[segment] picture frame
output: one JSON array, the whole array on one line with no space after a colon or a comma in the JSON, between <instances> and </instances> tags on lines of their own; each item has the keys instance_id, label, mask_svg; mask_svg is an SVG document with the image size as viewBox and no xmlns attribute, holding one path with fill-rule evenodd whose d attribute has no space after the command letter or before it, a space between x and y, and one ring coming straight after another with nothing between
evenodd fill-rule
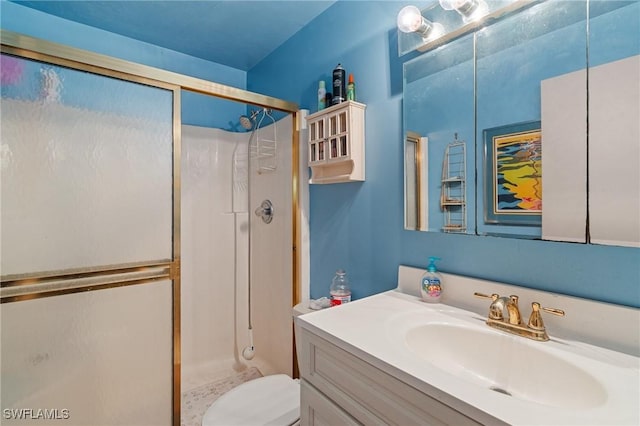
<instances>
[{"instance_id":1,"label":"picture frame","mask_svg":"<svg viewBox=\"0 0 640 426\"><path fill-rule=\"evenodd\" d=\"M486 129L483 131L484 151L484 222L490 224L513 225L541 226L542 204L542 146L541 121L529 121Z\"/></svg>"}]
</instances>

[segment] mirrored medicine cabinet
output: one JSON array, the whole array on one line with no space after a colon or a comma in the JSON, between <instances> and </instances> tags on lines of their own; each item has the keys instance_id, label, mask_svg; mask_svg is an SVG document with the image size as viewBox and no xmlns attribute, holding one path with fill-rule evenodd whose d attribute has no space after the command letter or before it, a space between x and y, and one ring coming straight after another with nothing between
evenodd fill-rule
<instances>
[{"instance_id":1,"label":"mirrored medicine cabinet","mask_svg":"<svg viewBox=\"0 0 640 426\"><path fill-rule=\"evenodd\" d=\"M556 1L546 0L514 13L497 18L488 25L403 63L403 135L405 174L405 229L433 232L446 232L640 247L640 77L640 2L599 0Z\"/></svg>"}]
</instances>

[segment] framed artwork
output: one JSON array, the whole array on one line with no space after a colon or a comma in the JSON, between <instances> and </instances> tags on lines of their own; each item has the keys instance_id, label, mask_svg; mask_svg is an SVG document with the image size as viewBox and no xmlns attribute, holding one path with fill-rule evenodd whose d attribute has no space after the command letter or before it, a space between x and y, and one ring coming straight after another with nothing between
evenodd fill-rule
<instances>
[{"instance_id":1,"label":"framed artwork","mask_svg":"<svg viewBox=\"0 0 640 426\"><path fill-rule=\"evenodd\" d=\"M542 156L541 121L531 121L492 128L483 130L484 148L484 190L485 194L484 213L485 223L494 224L540 226L542 209Z\"/></svg>"}]
</instances>

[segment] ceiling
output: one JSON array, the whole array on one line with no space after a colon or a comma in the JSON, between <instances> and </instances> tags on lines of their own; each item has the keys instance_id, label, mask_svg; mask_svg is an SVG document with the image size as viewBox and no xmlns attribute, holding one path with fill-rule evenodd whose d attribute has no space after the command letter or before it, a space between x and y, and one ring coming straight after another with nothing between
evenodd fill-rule
<instances>
[{"instance_id":1,"label":"ceiling","mask_svg":"<svg viewBox=\"0 0 640 426\"><path fill-rule=\"evenodd\" d=\"M336 1L300 0L296 1L278 0L246 1L242 0L215 1L211 0L198 1L184 0L161 1L95 0L73 1L13 1L19 4L70 20L200 58L246 71L254 66Z\"/></svg>"}]
</instances>

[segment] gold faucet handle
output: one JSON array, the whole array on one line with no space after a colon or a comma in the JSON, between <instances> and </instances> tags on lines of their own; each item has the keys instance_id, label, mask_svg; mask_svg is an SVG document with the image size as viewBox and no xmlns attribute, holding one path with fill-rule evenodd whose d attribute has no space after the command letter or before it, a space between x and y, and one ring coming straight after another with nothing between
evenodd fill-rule
<instances>
[{"instance_id":1,"label":"gold faucet handle","mask_svg":"<svg viewBox=\"0 0 640 426\"><path fill-rule=\"evenodd\" d=\"M562 310L554 308L540 307L543 311L559 316L565 316L565 312Z\"/></svg>"},{"instance_id":2,"label":"gold faucet handle","mask_svg":"<svg viewBox=\"0 0 640 426\"><path fill-rule=\"evenodd\" d=\"M496 306L496 302L501 298L498 294L487 295L482 293L475 292L474 295L481 298L491 299L492 302L489 308L489 312L488 317L495 320L502 320L503 318L502 308Z\"/></svg>"},{"instance_id":3,"label":"gold faucet handle","mask_svg":"<svg viewBox=\"0 0 640 426\"><path fill-rule=\"evenodd\" d=\"M481 293L477 292L473 292L476 297L490 299L493 301L496 301L500 296L497 294L488 295Z\"/></svg>"},{"instance_id":4,"label":"gold faucet handle","mask_svg":"<svg viewBox=\"0 0 640 426\"><path fill-rule=\"evenodd\" d=\"M565 312L559 309L553 308L542 307L538 302L531 303L532 309L531 315L529 319L528 326L535 330L545 330L544 322L540 313L540 310L559 316L565 316Z\"/></svg>"}]
</instances>

